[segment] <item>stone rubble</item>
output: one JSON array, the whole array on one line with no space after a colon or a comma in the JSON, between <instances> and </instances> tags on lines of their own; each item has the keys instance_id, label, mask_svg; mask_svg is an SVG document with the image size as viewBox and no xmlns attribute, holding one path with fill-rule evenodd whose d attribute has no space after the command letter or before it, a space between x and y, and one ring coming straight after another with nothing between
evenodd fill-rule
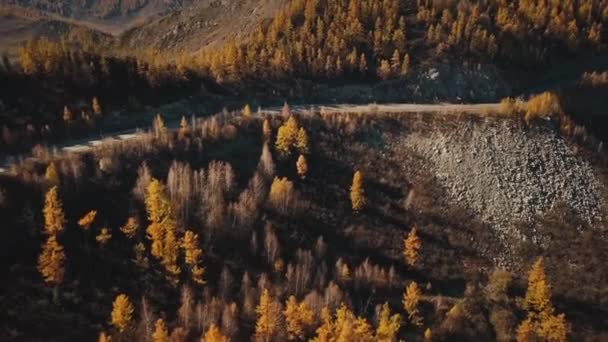
<instances>
[{"instance_id":1,"label":"stone rubble","mask_svg":"<svg viewBox=\"0 0 608 342\"><path fill-rule=\"evenodd\" d=\"M579 217L590 224L597 220L602 220L604 186L590 164L575 154L555 131L548 127L539 127L520 129L505 121L498 124L463 124L461 129L452 131L446 134L436 131L429 134L413 133L404 137L404 144L430 161L434 168L433 172L453 201L458 201L477 214L485 222L496 228L500 236L518 234L513 227L518 222L530 223L539 215L547 212L561 201L569 205Z\"/></svg>"}]
</instances>

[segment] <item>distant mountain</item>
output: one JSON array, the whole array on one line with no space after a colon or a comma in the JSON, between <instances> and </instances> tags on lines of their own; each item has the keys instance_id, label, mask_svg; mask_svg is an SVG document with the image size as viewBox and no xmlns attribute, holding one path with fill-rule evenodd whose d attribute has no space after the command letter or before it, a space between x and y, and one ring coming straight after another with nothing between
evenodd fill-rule
<instances>
[{"instance_id":1,"label":"distant mountain","mask_svg":"<svg viewBox=\"0 0 608 342\"><path fill-rule=\"evenodd\" d=\"M52 26L48 33L44 31L47 22L51 21L62 27L83 27L115 36L118 47L139 49L146 48L174 51L197 51L205 47L222 45L230 37L244 40L258 23L273 16L276 12L288 0L200 0L85 0L5 0L0 6L0 32L6 33L4 39L0 38L0 51L14 51L14 47L26 39L41 36L55 37L58 30Z\"/></svg>"},{"instance_id":2,"label":"distant mountain","mask_svg":"<svg viewBox=\"0 0 608 342\"><path fill-rule=\"evenodd\" d=\"M221 1L201 1L190 6L177 9L166 15L152 20L128 30L121 35L121 46L132 48L145 48L150 47L163 50L186 51L196 51L206 47L222 45L228 38L234 37L242 41L248 38L250 32L262 21L273 17L281 5L285 4L288 0L268 0L264 1L252 0L241 1L237 0L225 0Z\"/></svg>"},{"instance_id":3,"label":"distant mountain","mask_svg":"<svg viewBox=\"0 0 608 342\"><path fill-rule=\"evenodd\" d=\"M24 8L41 11L46 13L58 15L66 18L70 18L80 20L91 18L108 19L133 15L141 12L154 13L158 13L169 10L176 9L194 2L193 0L56 0L5 0L5 4L13 5Z\"/></svg>"}]
</instances>

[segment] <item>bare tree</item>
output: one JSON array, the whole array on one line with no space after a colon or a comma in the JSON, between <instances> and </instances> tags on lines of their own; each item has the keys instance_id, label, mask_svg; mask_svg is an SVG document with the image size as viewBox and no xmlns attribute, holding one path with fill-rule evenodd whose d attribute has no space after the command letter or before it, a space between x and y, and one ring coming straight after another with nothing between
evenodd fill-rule
<instances>
[{"instance_id":1,"label":"bare tree","mask_svg":"<svg viewBox=\"0 0 608 342\"><path fill-rule=\"evenodd\" d=\"M192 319L194 307L194 300L192 291L190 287L186 286L182 286L181 291L181 295L180 300L181 304L178 310L178 320L181 326L185 327L186 329L190 329L193 323L194 323Z\"/></svg>"},{"instance_id":2,"label":"bare tree","mask_svg":"<svg viewBox=\"0 0 608 342\"><path fill-rule=\"evenodd\" d=\"M143 204L147 187L150 183L152 178L150 171L145 161L144 160L138 169L138 174L135 185L132 192L135 198Z\"/></svg>"},{"instance_id":3,"label":"bare tree","mask_svg":"<svg viewBox=\"0 0 608 342\"><path fill-rule=\"evenodd\" d=\"M146 341L146 342L151 340L151 336L154 330L154 322L156 322L156 318L146 298L142 297L141 303L141 307L139 311L139 322L137 330L138 341Z\"/></svg>"},{"instance_id":4,"label":"bare tree","mask_svg":"<svg viewBox=\"0 0 608 342\"><path fill-rule=\"evenodd\" d=\"M323 237L319 236L315 244L315 248L314 249L315 253L315 257L319 260L323 260L325 257L327 249L327 245L324 241Z\"/></svg>"},{"instance_id":5,"label":"bare tree","mask_svg":"<svg viewBox=\"0 0 608 342\"><path fill-rule=\"evenodd\" d=\"M219 292L219 296L225 301L229 298L232 292L233 285L234 281L233 277L229 269L225 266L224 266L221 273L218 288Z\"/></svg>"},{"instance_id":6,"label":"bare tree","mask_svg":"<svg viewBox=\"0 0 608 342\"><path fill-rule=\"evenodd\" d=\"M256 231L254 231L256 230L252 231L251 237L249 243L250 248L251 252L253 255L257 255L258 253L258 235Z\"/></svg>"},{"instance_id":7,"label":"bare tree","mask_svg":"<svg viewBox=\"0 0 608 342\"><path fill-rule=\"evenodd\" d=\"M264 249L267 261L271 265L273 265L280 253L280 246L278 238L276 234L272 225L268 222L264 229Z\"/></svg>"},{"instance_id":8,"label":"bare tree","mask_svg":"<svg viewBox=\"0 0 608 342\"><path fill-rule=\"evenodd\" d=\"M332 311L336 310L342 303L349 304L348 299L338 285L331 281L324 292L323 300L325 305Z\"/></svg>"},{"instance_id":9,"label":"bare tree","mask_svg":"<svg viewBox=\"0 0 608 342\"><path fill-rule=\"evenodd\" d=\"M190 165L176 161L173 161L168 173L167 180L167 187L171 201L175 207L175 213L179 222L179 226L183 227L187 225L189 221L189 215L191 206L192 192L192 185L193 173Z\"/></svg>"},{"instance_id":10,"label":"bare tree","mask_svg":"<svg viewBox=\"0 0 608 342\"><path fill-rule=\"evenodd\" d=\"M267 143L265 143L262 149L262 153L258 165L258 171L268 180L273 179L275 172L275 165L269 148Z\"/></svg>"},{"instance_id":11,"label":"bare tree","mask_svg":"<svg viewBox=\"0 0 608 342\"><path fill-rule=\"evenodd\" d=\"M221 319L222 326L222 330L230 339L234 339L238 332L239 320L239 314L237 305L233 302L225 306L222 315L222 321Z\"/></svg>"},{"instance_id":12,"label":"bare tree","mask_svg":"<svg viewBox=\"0 0 608 342\"><path fill-rule=\"evenodd\" d=\"M313 278L314 278L315 273L313 268L315 263L311 252L307 250L298 249L296 253L296 261L295 265L289 264L287 268L286 276L287 280L288 291L298 296L302 295L309 287Z\"/></svg>"}]
</instances>

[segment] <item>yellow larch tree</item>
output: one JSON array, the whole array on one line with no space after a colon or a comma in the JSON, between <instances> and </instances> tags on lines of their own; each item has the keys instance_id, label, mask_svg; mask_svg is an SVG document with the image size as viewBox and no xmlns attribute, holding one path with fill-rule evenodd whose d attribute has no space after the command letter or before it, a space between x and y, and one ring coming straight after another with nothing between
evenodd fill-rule
<instances>
[{"instance_id":1,"label":"yellow larch tree","mask_svg":"<svg viewBox=\"0 0 608 342\"><path fill-rule=\"evenodd\" d=\"M535 342L536 340L535 325L530 318L528 318L521 322L517 328L516 333L516 338L517 342Z\"/></svg>"},{"instance_id":2,"label":"yellow larch tree","mask_svg":"<svg viewBox=\"0 0 608 342\"><path fill-rule=\"evenodd\" d=\"M301 154L298 158L296 165L298 175L301 179L305 179L308 171L308 165L305 157Z\"/></svg>"},{"instance_id":3,"label":"yellow larch tree","mask_svg":"<svg viewBox=\"0 0 608 342\"><path fill-rule=\"evenodd\" d=\"M165 233L165 238L163 242L163 248L161 262L164 267L167 274L167 278L175 287L179 282L179 277L181 270L177 263L179 254L179 242L175 234L175 227L168 226Z\"/></svg>"},{"instance_id":4,"label":"yellow larch tree","mask_svg":"<svg viewBox=\"0 0 608 342\"><path fill-rule=\"evenodd\" d=\"M160 318L155 322L155 326L154 331L152 335L152 341L155 342L168 342L169 340L169 334L168 329L165 322L162 318Z\"/></svg>"},{"instance_id":5,"label":"yellow larch tree","mask_svg":"<svg viewBox=\"0 0 608 342\"><path fill-rule=\"evenodd\" d=\"M278 130L276 139L275 143L275 147L278 153L279 157L285 159L290 155L291 151L290 149L291 145L290 138L288 134L288 129L284 126L280 126Z\"/></svg>"},{"instance_id":6,"label":"yellow larch tree","mask_svg":"<svg viewBox=\"0 0 608 342\"><path fill-rule=\"evenodd\" d=\"M300 127L297 134L295 143L295 147L297 151L301 154L308 154L309 150L309 146L308 137L306 130L302 127Z\"/></svg>"},{"instance_id":7,"label":"yellow larch tree","mask_svg":"<svg viewBox=\"0 0 608 342\"><path fill-rule=\"evenodd\" d=\"M48 190L45 197L45 204L43 209L43 213L45 225L45 233L48 235L54 235L59 233L64 230L65 220L65 216L62 204L58 197L58 186L54 186Z\"/></svg>"},{"instance_id":8,"label":"yellow larch tree","mask_svg":"<svg viewBox=\"0 0 608 342\"><path fill-rule=\"evenodd\" d=\"M199 247L198 239L198 235L191 231L187 229L185 232L181 242L181 246L184 250L185 264L189 266L192 278L194 282L201 285L205 284L203 277L204 272L204 268L200 266L203 252Z\"/></svg>"},{"instance_id":9,"label":"yellow larch tree","mask_svg":"<svg viewBox=\"0 0 608 342\"><path fill-rule=\"evenodd\" d=\"M64 266L65 258L65 254L62 246L58 243L56 235L50 235L44 245L38 260L38 270L46 283L53 286L53 296L54 302L58 302L58 287L63 282L65 271Z\"/></svg>"},{"instance_id":10,"label":"yellow larch tree","mask_svg":"<svg viewBox=\"0 0 608 342\"><path fill-rule=\"evenodd\" d=\"M98 342L111 342L111 336L107 335L104 331L101 331L99 334L98 338Z\"/></svg>"},{"instance_id":11,"label":"yellow larch tree","mask_svg":"<svg viewBox=\"0 0 608 342\"><path fill-rule=\"evenodd\" d=\"M408 314L408 318L413 325L418 326L422 326L422 319L419 315L419 311L418 306L421 296L421 292L416 282L411 282L407 287L404 293L402 301L405 310Z\"/></svg>"},{"instance_id":12,"label":"yellow larch tree","mask_svg":"<svg viewBox=\"0 0 608 342\"><path fill-rule=\"evenodd\" d=\"M79 218L78 224L84 231L88 230L96 218L97 212L96 210L91 210L85 214L80 220Z\"/></svg>"},{"instance_id":13,"label":"yellow larch tree","mask_svg":"<svg viewBox=\"0 0 608 342\"><path fill-rule=\"evenodd\" d=\"M246 104L243 108L241 112L243 117L244 117L248 118L252 116L252 112L251 108L249 104Z\"/></svg>"},{"instance_id":14,"label":"yellow larch tree","mask_svg":"<svg viewBox=\"0 0 608 342\"><path fill-rule=\"evenodd\" d=\"M531 341L539 340L544 341L558 342L567 341L567 336L570 330L570 327L566 319L564 314L554 314L555 310L551 302L551 292L549 283L547 281L544 269L544 260L540 256L533 265L528 276L528 287L523 302L523 306L527 311L527 319L521 322L517 329L517 338L518 342Z\"/></svg>"},{"instance_id":15,"label":"yellow larch tree","mask_svg":"<svg viewBox=\"0 0 608 342\"><path fill-rule=\"evenodd\" d=\"M260 302L256 308L257 318L255 330L255 339L258 341L262 341L267 342L272 341L279 328L281 311L280 306L269 293L268 289L264 289L260 297Z\"/></svg>"},{"instance_id":16,"label":"yellow larch tree","mask_svg":"<svg viewBox=\"0 0 608 342\"><path fill-rule=\"evenodd\" d=\"M275 144L275 147L281 158L286 158L290 156L291 152L291 148L297 146L298 139L299 127L297 121L294 116L290 116L285 124L279 127ZM306 146L307 144L307 136L306 138Z\"/></svg>"},{"instance_id":17,"label":"yellow larch tree","mask_svg":"<svg viewBox=\"0 0 608 342\"><path fill-rule=\"evenodd\" d=\"M333 326L335 333L335 341L338 342L359 341L364 342L373 342L373 330L367 321L363 318L355 316L350 309L347 308L345 304L342 304L336 312L336 317Z\"/></svg>"},{"instance_id":18,"label":"yellow larch tree","mask_svg":"<svg viewBox=\"0 0 608 342\"><path fill-rule=\"evenodd\" d=\"M524 309L530 312L538 314L548 310L553 311L552 305L550 299L550 289L546 279L544 268L544 259L541 257L536 260L531 269L528 276L528 285L523 304Z\"/></svg>"},{"instance_id":19,"label":"yellow larch tree","mask_svg":"<svg viewBox=\"0 0 608 342\"><path fill-rule=\"evenodd\" d=\"M136 234L139 228L139 224L136 218L134 217L129 217L124 225L120 227L120 231L126 235L129 239L132 239Z\"/></svg>"},{"instance_id":20,"label":"yellow larch tree","mask_svg":"<svg viewBox=\"0 0 608 342\"><path fill-rule=\"evenodd\" d=\"M321 316L321 325L317 328L316 332L316 336L310 341L314 342L326 342L330 341L335 338L335 330L333 322L329 308L326 306L324 306L321 311L320 318Z\"/></svg>"},{"instance_id":21,"label":"yellow larch tree","mask_svg":"<svg viewBox=\"0 0 608 342\"><path fill-rule=\"evenodd\" d=\"M338 339L339 342L357 341L364 342L375 342L373 334L373 329L369 322L365 318L361 317L357 317L353 324L353 330L354 340L342 340Z\"/></svg>"},{"instance_id":22,"label":"yellow larch tree","mask_svg":"<svg viewBox=\"0 0 608 342\"><path fill-rule=\"evenodd\" d=\"M224 336L220 330L215 324L211 324L210 326L201 339L201 342L227 342L229 341L228 337Z\"/></svg>"},{"instance_id":23,"label":"yellow larch tree","mask_svg":"<svg viewBox=\"0 0 608 342\"><path fill-rule=\"evenodd\" d=\"M132 321L134 309L127 295L123 294L119 294L115 299L113 303L113 309L111 313L111 317L110 322L120 333L127 329L130 325Z\"/></svg>"},{"instance_id":24,"label":"yellow larch tree","mask_svg":"<svg viewBox=\"0 0 608 342\"><path fill-rule=\"evenodd\" d=\"M417 234L417 228L413 227L408 234L407 237L403 239L404 248L403 253L405 261L408 266L412 267L416 264L420 248L421 248L421 242Z\"/></svg>"},{"instance_id":25,"label":"yellow larch tree","mask_svg":"<svg viewBox=\"0 0 608 342\"><path fill-rule=\"evenodd\" d=\"M295 296L290 296L285 305L285 310L283 311L286 322L286 328L288 336L288 340L303 340L304 338L305 329L311 326L313 322L313 313L312 311L305 302L298 303Z\"/></svg>"},{"instance_id":26,"label":"yellow larch tree","mask_svg":"<svg viewBox=\"0 0 608 342\"><path fill-rule=\"evenodd\" d=\"M162 258L163 254L163 243L165 239L165 226L170 219L171 210L170 203L163 184L156 179L152 179L147 188L145 199L146 208L150 224L146 230L148 239L152 241L151 254L157 258Z\"/></svg>"},{"instance_id":27,"label":"yellow larch tree","mask_svg":"<svg viewBox=\"0 0 608 342\"><path fill-rule=\"evenodd\" d=\"M45 179L47 183L54 186L59 185L59 177L56 166L54 162L51 162L47 167L45 171Z\"/></svg>"},{"instance_id":28,"label":"yellow larch tree","mask_svg":"<svg viewBox=\"0 0 608 342\"><path fill-rule=\"evenodd\" d=\"M381 311L379 317L378 326L376 330L376 341L381 342L391 342L395 340L398 331L401 325L401 316L398 314L391 315L390 308L387 302L382 305Z\"/></svg>"},{"instance_id":29,"label":"yellow larch tree","mask_svg":"<svg viewBox=\"0 0 608 342\"><path fill-rule=\"evenodd\" d=\"M103 246L108 243L112 236L108 228L102 228L100 232L96 237L96 241L101 245L99 246Z\"/></svg>"},{"instance_id":30,"label":"yellow larch tree","mask_svg":"<svg viewBox=\"0 0 608 342\"><path fill-rule=\"evenodd\" d=\"M425 341L431 341L433 337L432 332L430 328L427 328L424 333L424 337Z\"/></svg>"},{"instance_id":31,"label":"yellow larch tree","mask_svg":"<svg viewBox=\"0 0 608 342\"><path fill-rule=\"evenodd\" d=\"M294 187L292 182L285 177L275 177L271 185L268 199L272 207L284 213L288 211L294 203L295 197L295 192Z\"/></svg>"},{"instance_id":32,"label":"yellow larch tree","mask_svg":"<svg viewBox=\"0 0 608 342\"><path fill-rule=\"evenodd\" d=\"M355 341L360 342L369 342L376 341L372 327L366 319L362 317L357 317L343 303L336 311L333 321L328 308L324 307L321 312L321 324L316 331L316 336L310 341L317 342L325 342L329 341L342 342Z\"/></svg>"},{"instance_id":33,"label":"yellow larch tree","mask_svg":"<svg viewBox=\"0 0 608 342\"><path fill-rule=\"evenodd\" d=\"M352 209L354 212L358 212L362 210L365 205L366 201L365 196L365 192L363 186L363 182L362 175L360 171L356 171L354 174L352 184L350 190L350 197Z\"/></svg>"}]
</instances>

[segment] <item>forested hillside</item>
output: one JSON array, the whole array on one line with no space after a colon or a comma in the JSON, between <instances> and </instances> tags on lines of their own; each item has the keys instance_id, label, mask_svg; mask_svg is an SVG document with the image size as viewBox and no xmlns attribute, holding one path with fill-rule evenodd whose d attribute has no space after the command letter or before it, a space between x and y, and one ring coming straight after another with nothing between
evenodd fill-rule
<instances>
[{"instance_id":1,"label":"forested hillside","mask_svg":"<svg viewBox=\"0 0 608 342\"><path fill-rule=\"evenodd\" d=\"M606 335L605 265L608 260L605 231L605 167L578 155L547 121L546 95L527 105L533 116L446 116L370 113L293 114L286 105L280 115L259 116L247 106L238 112L225 112L205 119L184 117L178 130L169 130L159 115L149 132L129 141L104 144L85 152L54 155L41 149L36 158L16 165L11 176L0 176L0 213L5 220L2 244L7 280L2 283L0 334L8 340L35 340L224 341L485 341L533 341L602 340ZM484 163L471 171L471 158L463 158L450 176L457 179L489 181L484 193L511 196L513 203L528 203L530 210L503 207L501 216L489 217L470 205L474 190L458 191L436 163L449 157L461 158L458 149L484 157ZM559 146L542 152L548 169L525 175L523 184L516 170L537 168L534 147ZM500 140L502 151L492 144L467 142L465 137ZM546 176L551 185L529 187L536 174ZM590 149L577 145L586 155L599 157ZM450 139L451 143L442 147L438 136ZM576 166L576 178L566 174ZM564 202L574 193L577 201ZM506 163L498 172L492 168Z\"/></svg>"}]
</instances>

